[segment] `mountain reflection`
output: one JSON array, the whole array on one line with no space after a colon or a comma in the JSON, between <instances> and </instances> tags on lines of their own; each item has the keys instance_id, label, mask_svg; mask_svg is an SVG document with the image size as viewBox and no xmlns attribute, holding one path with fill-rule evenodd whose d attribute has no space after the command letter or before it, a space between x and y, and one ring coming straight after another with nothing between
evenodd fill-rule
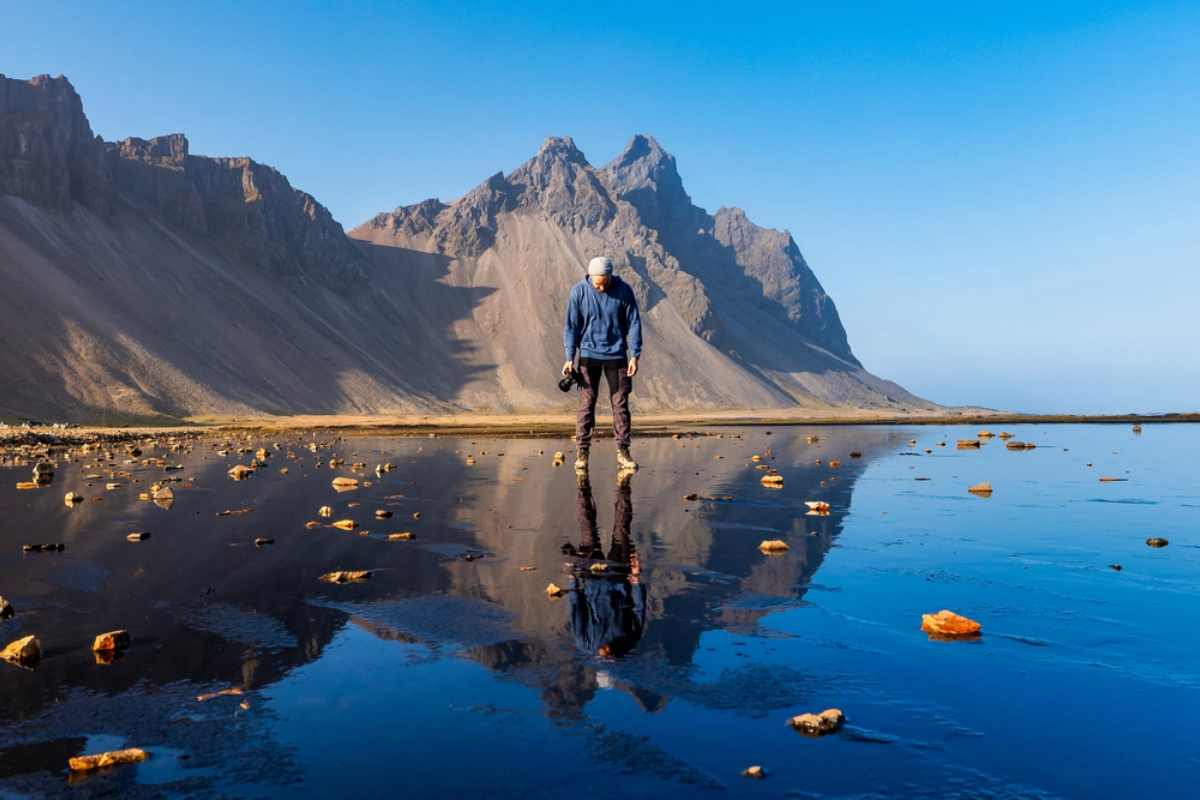
<instances>
[{"instance_id":1,"label":"mountain reflection","mask_svg":"<svg viewBox=\"0 0 1200 800\"><path fill-rule=\"evenodd\" d=\"M272 470L236 483L223 475L235 457L217 458L210 443L198 442L192 452L173 454L197 488L179 490L170 510L135 500L138 490L106 493L105 501L65 508L61 491L80 488L84 464L62 462L53 489L25 494L11 513L12 531L39 529L67 545L66 552L18 558L16 533L4 534L0 578L19 615L5 624L7 639L37 632L46 655L36 671L3 670L0 724L27 717L64 700L73 687L111 695L131 689L185 683L253 689L279 682L298 666L319 659L349 622L380 638L461 654L505 676L537 688L549 714L577 718L598 691L618 688L651 712L690 689L678 670L688 670L707 630L753 631L765 614L799 601L839 533L857 480L872 457L897 444L883 429L842 429L811 443L798 430L770 436L749 428L743 434L639 440L640 473L612 478L597 455L590 481L550 465L536 440L366 439L339 441L319 456L398 465L358 491L336 496L329 486L331 472L298 444L287 477ZM134 646L111 665L98 666L85 646L98 631L130 627ZM304 526L326 502L371 530L367 536ZM321 584L316 576L336 568L376 569L370 582L341 586ZM787 476L783 491L766 490L749 458L756 451ZM779 557L764 557L756 547L763 538L785 538L792 548ZM828 516L806 516L805 499L825 499L833 508ZM153 530L153 539L135 546L123 539L132 529ZM415 541L387 542L387 532L408 527L416 533ZM550 600L543 589L550 579L564 585L565 597ZM134 470L129 482L159 480L161 470ZM245 516L217 518L218 510L253 507ZM275 545L255 549L251 542L257 535L274 537ZM394 511L396 523L373 519L375 510ZM464 463L468 451L479 454L476 467Z\"/></svg>"}]
</instances>

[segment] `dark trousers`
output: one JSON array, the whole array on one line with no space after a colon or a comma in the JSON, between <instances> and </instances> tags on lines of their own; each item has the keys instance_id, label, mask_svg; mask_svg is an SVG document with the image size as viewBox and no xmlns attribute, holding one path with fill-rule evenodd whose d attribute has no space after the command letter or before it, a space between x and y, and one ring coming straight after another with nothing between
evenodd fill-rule
<instances>
[{"instance_id":1,"label":"dark trousers","mask_svg":"<svg viewBox=\"0 0 1200 800\"><path fill-rule=\"evenodd\" d=\"M579 450L589 450L595 422L595 411L601 374L603 374L608 387L613 416L613 433L618 447L628 448L631 440L631 421L628 401L632 388L632 380L627 373L627 361L595 361L580 359L580 371L585 385L581 388L577 416L576 446Z\"/></svg>"}]
</instances>

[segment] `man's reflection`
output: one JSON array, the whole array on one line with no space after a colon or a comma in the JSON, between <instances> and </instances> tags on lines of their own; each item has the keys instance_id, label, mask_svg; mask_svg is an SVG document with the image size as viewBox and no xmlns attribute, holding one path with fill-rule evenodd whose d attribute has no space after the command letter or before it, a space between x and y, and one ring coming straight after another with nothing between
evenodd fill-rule
<instances>
[{"instance_id":1,"label":"man's reflection","mask_svg":"<svg viewBox=\"0 0 1200 800\"><path fill-rule=\"evenodd\" d=\"M580 527L580 543L578 547L566 542L562 548L575 575L574 588L569 592L570 626L577 645L587 653L601 657L619 657L631 651L642 637L646 623L645 588L640 581L640 563L630 536L632 518L631 485L632 471L622 471L618 477L611 546L606 557L597 526L597 510L587 475L578 475L577 515Z\"/></svg>"}]
</instances>

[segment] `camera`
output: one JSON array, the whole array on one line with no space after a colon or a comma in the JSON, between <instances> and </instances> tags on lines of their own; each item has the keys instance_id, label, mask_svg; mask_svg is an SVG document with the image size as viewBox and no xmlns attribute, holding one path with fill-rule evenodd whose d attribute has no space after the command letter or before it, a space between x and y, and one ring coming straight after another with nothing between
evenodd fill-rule
<instances>
[{"instance_id":1,"label":"camera","mask_svg":"<svg viewBox=\"0 0 1200 800\"><path fill-rule=\"evenodd\" d=\"M561 392L569 392L575 386L584 387L585 385L581 374L577 369L572 368L569 374L561 378L557 385Z\"/></svg>"}]
</instances>

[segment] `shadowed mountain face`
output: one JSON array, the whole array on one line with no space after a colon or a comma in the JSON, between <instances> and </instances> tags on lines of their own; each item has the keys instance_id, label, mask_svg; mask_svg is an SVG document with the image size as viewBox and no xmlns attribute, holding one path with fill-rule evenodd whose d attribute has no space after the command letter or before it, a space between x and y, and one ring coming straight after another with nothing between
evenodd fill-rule
<instances>
[{"instance_id":1,"label":"shadowed mountain face","mask_svg":"<svg viewBox=\"0 0 1200 800\"><path fill-rule=\"evenodd\" d=\"M325 207L273 169L247 158L195 157L182 133L110 143L92 134L79 95L64 77L0 78L0 281L0 332L8 343L1 367L12 382L0 399L0 414L115 421L128 416L279 413L405 413L454 410L515 411L566 409L574 399L555 390L565 296L591 254L609 253L643 305L647 332L646 362L633 398L640 410L854 406L898 410L931 406L865 371L851 351L837 312L788 234L756 227L736 208L710 214L690 203L672 158L649 137L639 136L606 168L593 168L570 139L548 139L533 159L507 175L498 173L452 204L431 200L376 217L347 236Z\"/></svg>"}]
</instances>

